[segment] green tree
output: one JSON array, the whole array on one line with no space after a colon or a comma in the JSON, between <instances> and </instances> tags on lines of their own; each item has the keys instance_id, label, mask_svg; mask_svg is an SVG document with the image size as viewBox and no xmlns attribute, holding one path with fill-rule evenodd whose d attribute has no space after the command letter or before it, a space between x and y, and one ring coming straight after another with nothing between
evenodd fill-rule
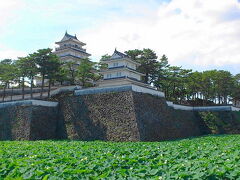
<instances>
[{"instance_id":1,"label":"green tree","mask_svg":"<svg viewBox=\"0 0 240 180\"><path fill-rule=\"evenodd\" d=\"M139 61L139 59L141 56L143 52L142 50L136 49L134 50L129 50L124 52L133 60L138 61Z\"/></svg>"},{"instance_id":2,"label":"green tree","mask_svg":"<svg viewBox=\"0 0 240 180\"><path fill-rule=\"evenodd\" d=\"M155 76L156 76L156 78L154 82L154 86L158 88L158 90L162 91L166 93L167 85L168 67L170 66L168 62L168 59L166 55L163 55L161 58L159 63L158 64L157 72Z\"/></svg>"},{"instance_id":3,"label":"green tree","mask_svg":"<svg viewBox=\"0 0 240 180\"><path fill-rule=\"evenodd\" d=\"M220 105L220 100L222 99L222 104L228 104L229 97L231 94L232 90L234 87L234 78L230 72L222 70L218 70L220 71L216 71L216 75L214 77L215 83L214 81L215 87L217 89L215 89L217 96L218 94L219 103ZM220 98L221 96L221 99Z\"/></svg>"},{"instance_id":4,"label":"green tree","mask_svg":"<svg viewBox=\"0 0 240 180\"><path fill-rule=\"evenodd\" d=\"M45 79L49 78L49 89L51 85L53 79L54 79L56 74L59 69L60 65L60 62L58 58L55 54L52 53L52 49L48 48L46 49L40 49L36 52L32 54L32 56L38 68L38 72L40 73L42 80L41 87L41 91L40 98L42 98ZM50 89L48 91L48 95L50 90Z\"/></svg>"},{"instance_id":5,"label":"green tree","mask_svg":"<svg viewBox=\"0 0 240 180\"><path fill-rule=\"evenodd\" d=\"M200 72L194 71L196 72L191 72L188 77L188 82L186 86L187 86L187 93L188 91L187 98L189 100L193 100L195 101L200 98L201 90L201 84L200 86L202 79L202 73Z\"/></svg>"},{"instance_id":6,"label":"green tree","mask_svg":"<svg viewBox=\"0 0 240 180\"><path fill-rule=\"evenodd\" d=\"M61 64L61 66L58 72L56 72L56 80L58 83L59 81L62 86L63 84L63 82L70 81L69 78L69 73L68 69L63 65L65 64ZM74 81L75 83L75 78Z\"/></svg>"},{"instance_id":7,"label":"green tree","mask_svg":"<svg viewBox=\"0 0 240 180\"><path fill-rule=\"evenodd\" d=\"M107 54L106 54L102 56L98 64L97 63L97 68L98 70L102 70L107 69L108 66L107 65L104 61L110 58L111 56Z\"/></svg>"},{"instance_id":8,"label":"green tree","mask_svg":"<svg viewBox=\"0 0 240 180\"><path fill-rule=\"evenodd\" d=\"M87 87L90 86L91 82L96 78L95 71L96 73L96 69L94 68L95 63L91 61L87 58L83 58L85 59L82 59L81 64L78 66L77 71L77 76L83 87Z\"/></svg>"},{"instance_id":9,"label":"green tree","mask_svg":"<svg viewBox=\"0 0 240 180\"><path fill-rule=\"evenodd\" d=\"M50 53L49 56L49 58L47 62L46 63L47 70L46 77L48 80L48 97L50 97L50 94L51 86L56 79L58 78L60 70L61 64L59 59L58 56L52 53Z\"/></svg>"},{"instance_id":10,"label":"green tree","mask_svg":"<svg viewBox=\"0 0 240 180\"><path fill-rule=\"evenodd\" d=\"M17 61L16 60L16 65L18 69L18 74L21 79L22 93L22 99L26 98L25 97L25 78L27 77L28 71L28 67L27 69L28 63L28 58L26 57L19 57Z\"/></svg>"},{"instance_id":11,"label":"green tree","mask_svg":"<svg viewBox=\"0 0 240 180\"><path fill-rule=\"evenodd\" d=\"M63 73L66 75L66 79L65 80L70 82L71 85L74 85L76 80L77 72L77 68L79 66L75 63L77 62L73 62L72 61L64 63L62 67L63 67L62 72Z\"/></svg>"},{"instance_id":12,"label":"green tree","mask_svg":"<svg viewBox=\"0 0 240 180\"><path fill-rule=\"evenodd\" d=\"M35 61L34 55L32 54L28 54L30 55L26 57L27 61L26 59L26 64L25 69L26 67L27 72L26 76L30 79L30 88L31 100L33 97L33 93L34 79L37 74L38 74L38 70L37 65Z\"/></svg>"},{"instance_id":13,"label":"green tree","mask_svg":"<svg viewBox=\"0 0 240 180\"><path fill-rule=\"evenodd\" d=\"M8 59L1 61L0 64L0 83L1 83L3 87L3 91L2 100L3 101L5 100L6 88L10 86L9 85L15 81L17 74L17 69L12 60Z\"/></svg>"},{"instance_id":14,"label":"green tree","mask_svg":"<svg viewBox=\"0 0 240 180\"><path fill-rule=\"evenodd\" d=\"M153 50L149 49L145 49L141 50L135 49L136 50L131 50L124 52L134 60L140 63L141 64L138 68L139 71L145 74L144 78L144 82L147 83L153 83L156 78L158 70L159 62L157 61L157 57L158 58L156 54Z\"/></svg>"},{"instance_id":15,"label":"green tree","mask_svg":"<svg viewBox=\"0 0 240 180\"><path fill-rule=\"evenodd\" d=\"M238 75L237 73L234 77L234 87L233 87L231 92L232 100L235 101L240 101L240 72Z\"/></svg>"}]
</instances>

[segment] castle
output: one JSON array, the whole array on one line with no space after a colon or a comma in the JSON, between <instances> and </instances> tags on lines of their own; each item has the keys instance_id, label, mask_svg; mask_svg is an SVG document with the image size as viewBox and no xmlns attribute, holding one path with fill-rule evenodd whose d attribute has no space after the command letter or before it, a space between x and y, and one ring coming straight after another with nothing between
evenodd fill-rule
<instances>
[{"instance_id":1,"label":"castle","mask_svg":"<svg viewBox=\"0 0 240 180\"><path fill-rule=\"evenodd\" d=\"M55 54L60 57L61 62L67 63L68 62L73 62L77 65L80 65L81 61L81 59L86 58L87 58L92 55L86 52L86 49L83 48L86 44L78 40L77 35L73 36L67 33L67 30L64 36L61 41L55 43L60 47L57 47L55 50Z\"/></svg>"},{"instance_id":2,"label":"castle","mask_svg":"<svg viewBox=\"0 0 240 180\"><path fill-rule=\"evenodd\" d=\"M111 57L104 60L108 67L100 72L103 76L103 80L100 81L96 84L100 87L108 87L122 85L126 85L133 84L145 87L153 88L147 84L146 84L141 81L144 74L137 71L137 68L140 64L129 57L125 54L120 52L115 49L115 50ZM61 62L66 63L70 62L74 63L75 67L81 64L81 59L88 58L91 54L87 53L85 48L83 48L86 44L78 40L77 36L70 35L66 32L64 36L61 41L55 43L60 47L56 48L54 53L59 57Z\"/></svg>"},{"instance_id":3,"label":"castle","mask_svg":"<svg viewBox=\"0 0 240 180\"><path fill-rule=\"evenodd\" d=\"M146 87L151 89L155 88L147 84L142 82L142 77L146 75L137 71L137 67L141 65L132 59L127 55L123 53L118 51L117 52L116 48L111 57L103 60L104 63L107 64L107 69L103 69L100 73L103 75L103 79L97 82L97 86L102 87L110 87L122 85L137 85L142 87ZM59 57L61 62L66 63L71 62L73 65L73 69L80 65L83 58L87 58L91 56L91 54L87 53L85 48L83 48L86 44L78 40L77 36L70 35L66 32L64 36L61 41L55 43L60 47L55 48L55 54ZM232 104L236 107L240 107L240 99L234 99Z\"/></svg>"},{"instance_id":4,"label":"castle","mask_svg":"<svg viewBox=\"0 0 240 180\"><path fill-rule=\"evenodd\" d=\"M156 141L173 139L204 135L209 134L233 134L240 133L240 123L239 119L240 108L226 106L192 107L173 104L172 102L166 101L164 93L156 90L147 84L143 83L140 79L145 75L137 71L137 68L140 64L132 60L127 55L115 50L111 57L103 61L108 65L107 69L100 71L104 78L98 83L98 87L82 89L79 87L64 87L51 92L51 97L46 101L30 100L0 103L0 140L33 140L56 139L87 140L129 141ZM71 62L76 66L80 65L82 59L90 56L83 47L85 44L78 40L76 36L70 35L66 32L62 40L56 43L60 46L54 52L59 56L61 61L66 63Z\"/></svg>"}]
</instances>

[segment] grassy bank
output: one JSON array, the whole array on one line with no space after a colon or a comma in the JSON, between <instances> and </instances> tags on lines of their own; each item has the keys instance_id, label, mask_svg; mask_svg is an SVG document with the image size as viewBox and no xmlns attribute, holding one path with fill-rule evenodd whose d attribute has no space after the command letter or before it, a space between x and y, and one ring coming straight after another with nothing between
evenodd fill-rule
<instances>
[{"instance_id":1,"label":"grassy bank","mask_svg":"<svg viewBox=\"0 0 240 180\"><path fill-rule=\"evenodd\" d=\"M159 142L119 143L93 141L95 142L67 141L42 141L28 142L24 141L16 142L0 142L0 179L10 179L12 178L25 179L99 179L103 178L124 179L128 178L133 179L225 179L235 179L240 176L240 135L229 135L225 136L211 136L174 141Z\"/></svg>"}]
</instances>

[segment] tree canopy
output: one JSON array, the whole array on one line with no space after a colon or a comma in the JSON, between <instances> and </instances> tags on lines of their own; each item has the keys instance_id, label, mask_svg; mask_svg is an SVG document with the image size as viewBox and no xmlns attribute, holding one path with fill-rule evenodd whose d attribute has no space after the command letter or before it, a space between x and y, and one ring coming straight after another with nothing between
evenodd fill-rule
<instances>
[{"instance_id":1,"label":"tree canopy","mask_svg":"<svg viewBox=\"0 0 240 180\"><path fill-rule=\"evenodd\" d=\"M194 105L202 105L227 104L233 100L240 100L240 73L235 75L231 74L229 71L219 70L209 70L201 72L195 71L177 66L169 65L168 58L164 53L159 59L156 53L150 49L134 49L125 52L129 57L140 64L137 70L146 75L142 81L156 87L159 90L164 92L167 100L173 101L176 103ZM22 87L23 97L24 99L24 87L30 83L31 93L34 86L34 80L36 77L41 78L41 84L42 92L47 80L50 94L50 86L56 82L61 82L59 83L68 82L72 85L75 84L79 84L85 87L94 86L95 82L102 77L97 73L98 70L107 69L107 64L103 61L111 57L107 54L102 56L99 63L93 63L89 58L82 59L80 64L75 62L60 62L59 58L51 51L53 50L48 48L46 49L41 49L24 57L19 57L18 60L5 59L0 62L0 87L5 91L6 88L13 87L17 85ZM4 99L5 95L1 98Z\"/></svg>"}]
</instances>

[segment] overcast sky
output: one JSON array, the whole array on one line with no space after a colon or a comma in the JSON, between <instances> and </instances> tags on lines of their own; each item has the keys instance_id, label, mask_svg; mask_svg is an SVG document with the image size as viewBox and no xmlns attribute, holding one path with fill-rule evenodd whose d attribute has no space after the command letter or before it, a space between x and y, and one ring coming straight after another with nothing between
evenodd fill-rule
<instances>
[{"instance_id":1,"label":"overcast sky","mask_svg":"<svg viewBox=\"0 0 240 180\"><path fill-rule=\"evenodd\" d=\"M171 64L196 70L219 69L229 70L233 73L240 73L240 2L237 0L135 0L27 0L1 0L0 7L0 59L9 58L14 58L26 55L35 51L40 48L55 47L54 42L59 41L63 36L66 30L71 34L76 34L79 39L87 44L86 48L94 61L98 61L101 56L107 53L111 54L116 47L119 51L123 51L132 49L151 48L157 53L159 57L163 54L167 55Z\"/></svg>"}]
</instances>

